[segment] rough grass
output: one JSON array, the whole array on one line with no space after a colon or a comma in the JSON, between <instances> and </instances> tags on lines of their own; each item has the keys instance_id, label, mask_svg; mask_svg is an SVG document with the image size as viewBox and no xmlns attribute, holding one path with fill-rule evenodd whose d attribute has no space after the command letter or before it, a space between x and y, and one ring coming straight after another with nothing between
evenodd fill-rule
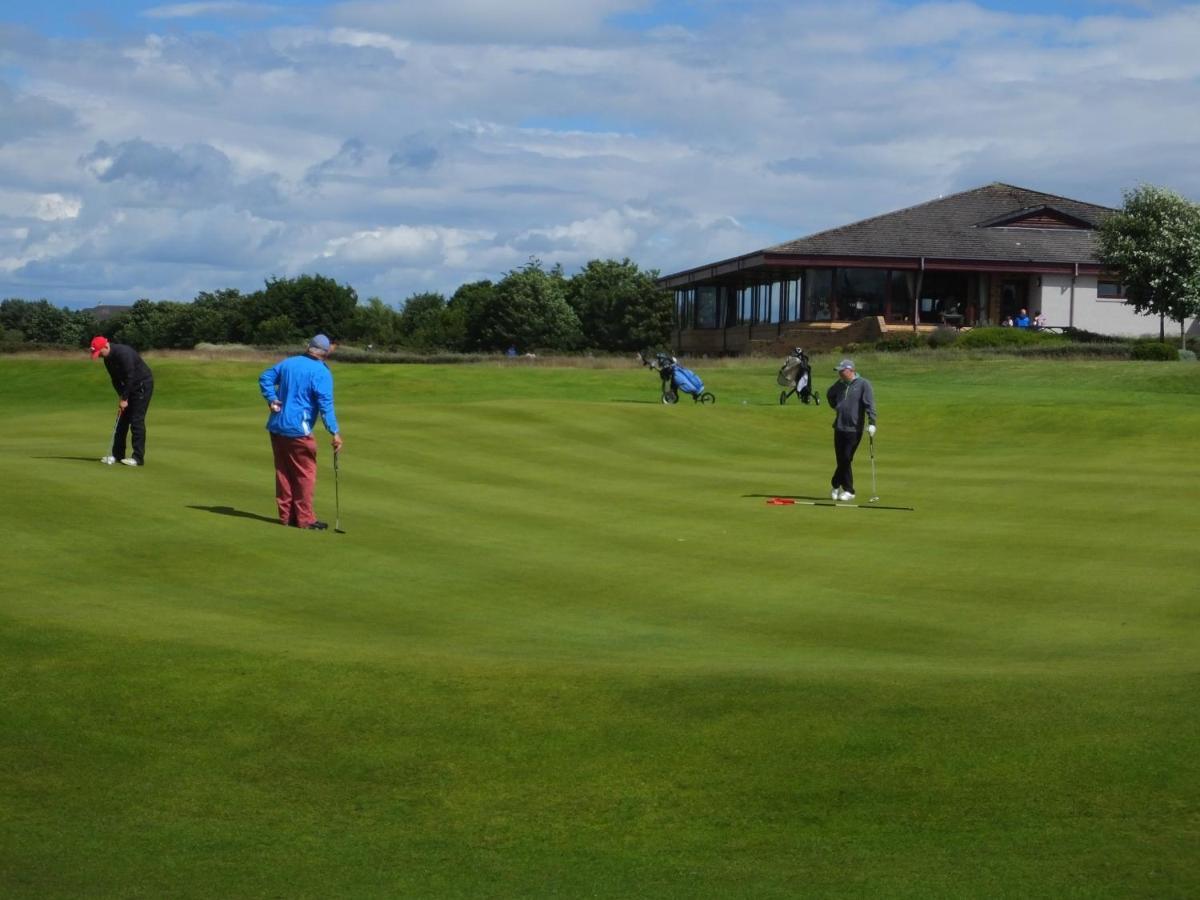
<instances>
[{"instance_id":1,"label":"rough grass","mask_svg":"<svg viewBox=\"0 0 1200 900\"><path fill-rule=\"evenodd\" d=\"M114 402L102 368L85 360L1 360L7 512L0 642L0 892L9 897L651 896L842 897L1191 897L1200 890L1196 693L1200 683L1196 564L1200 367L1183 363L980 361L884 356L859 360L881 403L877 482L885 503L915 512L764 504L764 495L824 496L832 461L828 409L776 404L775 363L694 364L719 399L715 407L659 405L656 374L643 370L486 366L337 366L346 448L340 477L344 535L293 532L273 525L270 460L254 363L158 358L147 468L101 467ZM318 511L332 519L335 485L324 453ZM862 494L871 477L865 448L856 467ZM820 357L813 365L822 388L834 361Z\"/></svg>"}]
</instances>

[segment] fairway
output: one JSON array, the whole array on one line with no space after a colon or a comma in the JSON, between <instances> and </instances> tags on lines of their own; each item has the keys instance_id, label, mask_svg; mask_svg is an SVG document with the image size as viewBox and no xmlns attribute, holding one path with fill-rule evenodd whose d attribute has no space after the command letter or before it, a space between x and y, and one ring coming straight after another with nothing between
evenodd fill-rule
<instances>
[{"instance_id":1,"label":"fairway","mask_svg":"<svg viewBox=\"0 0 1200 900\"><path fill-rule=\"evenodd\" d=\"M719 399L714 406L658 404L658 377L642 368L335 365L337 410L346 442L340 469L341 536L275 525L271 456L256 376L266 364L147 355L156 380L144 470L103 466L116 400L102 366L81 359L1 359L5 590L0 605L0 892L4 897L909 897L1194 897L1200 894L1200 565L1200 364L862 357L859 370L876 386L879 503L913 510L766 504L773 495L827 499L833 456L829 409L777 404L776 362L692 365ZM316 512L333 525L335 479L323 430ZM854 463L860 503L871 494L866 443ZM834 380L832 358L815 358L820 392Z\"/></svg>"}]
</instances>

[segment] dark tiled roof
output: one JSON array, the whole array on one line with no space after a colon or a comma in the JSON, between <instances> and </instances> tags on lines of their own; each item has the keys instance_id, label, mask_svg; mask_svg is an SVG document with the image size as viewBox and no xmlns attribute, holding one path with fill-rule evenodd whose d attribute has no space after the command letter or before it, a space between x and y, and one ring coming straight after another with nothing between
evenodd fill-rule
<instances>
[{"instance_id":1,"label":"dark tiled roof","mask_svg":"<svg viewBox=\"0 0 1200 900\"><path fill-rule=\"evenodd\" d=\"M917 257L989 261L1021 261L1059 263L1096 262L1095 232L1089 229L1009 227L981 227L986 223L1009 219L1023 210L1055 210L1094 226L1115 211L1109 208L1000 183L988 185L767 248L764 255Z\"/></svg>"},{"instance_id":2,"label":"dark tiled roof","mask_svg":"<svg viewBox=\"0 0 1200 900\"><path fill-rule=\"evenodd\" d=\"M113 305L97 304L96 306L85 310L91 312L96 321L105 321L120 313L133 308L128 305Z\"/></svg>"}]
</instances>

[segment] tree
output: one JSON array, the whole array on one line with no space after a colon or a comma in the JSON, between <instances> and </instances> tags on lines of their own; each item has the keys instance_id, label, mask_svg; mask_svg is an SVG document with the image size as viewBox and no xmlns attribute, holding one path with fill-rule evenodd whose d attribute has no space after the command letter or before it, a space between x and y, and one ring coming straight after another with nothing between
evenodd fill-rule
<instances>
[{"instance_id":1,"label":"tree","mask_svg":"<svg viewBox=\"0 0 1200 900\"><path fill-rule=\"evenodd\" d=\"M630 351L668 343L672 321L672 296L655 283L658 273L654 271L641 272L636 264L627 258L620 262L613 260L592 260L569 281L567 296L581 323L585 345L599 349Z\"/></svg>"},{"instance_id":2,"label":"tree","mask_svg":"<svg viewBox=\"0 0 1200 900\"><path fill-rule=\"evenodd\" d=\"M443 319L447 303L445 299L440 293L426 292L409 297L399 315L399 331L402 342L410 346L421 349L429 349L445 346L444 323Z\"/></svg>"},{"instance_id":3,"label":"tree","mask_svg":"<svg viewBox=\"0 0 1200 900\"><path fill-rule=\"evenodd\" d=\"M1099 230L1099 258L1104 265L1120 276L1125 287L1126 303L1142 314L1154 314L1179 322L1181 342L1186 346L1185 320L1200 313L1200 205L1164 188L1142 186L1125 193L1122 209L1104 221Z\"/></svg>"},{"instance_id":4,"label":"tree","mask_svg":"<svg viewBox=\"0 0 1200 900\"><path fill-rule=\"evenodd\" d=\"M450 299L444 312L444 327L448 348L463 351L479 349L482 345L483 316L476 316L475 311L492 302L495 286L489 279L461 285Z\"/></svg>"},{"instance_id":5,"label":"tree","mask_svg":"<svg viewBox=\"0 0 1200 900\"><path fill-rule=\"evenodd\" d=\"M226 289L213 292L199 292L193 302L193 329L196 342L215 343L248 343L253 339L252 302L237 289Z\"/></svg>"},{"instance_id":6,"label":"tree","mask_svg":"<svg viewBox=\"0 0 1200 900\"><path fill-rule=\"evenodd\" d=\"M367 304L357 306L347 338L383 347L391 347L399 343L400 337L399 324L400 318L398 313L377 297L368 298Z\"/></svg>"},{"instance_id":7,"label":"tree","mask_svg":"<svg viewBox=\"0 0 1200 900\"><path fill-rule=\"evenodd\" d=\"M295 337L309 337L317 333L324 333L335 338L343 337L351 328L358 302L357 295L352 287L338 284L335 280L319 275L303 275L293 279L272 278L267 281L264 290L254 294L254 328L256 335L265 319L275 320L271 330L276 329L282 317L288 317L295 329Z\"/></svg>"},{"instance_id":8,"label":"tree","mask_svg":"<svg viewBox=\"0 0 1200 900\"><path fill-rule=\"evenodd\" d=\"M563 350L576 348L583 339L578 318L566 299L565 280L559 267L546 271L538 260L532 259L526 266L509 272L496 286L491 295L482 295L471 309L467 331L478 335L479 347L488 350L502 350L514 344L521 352L533 349Z\"/></svg>"}]
</instances>

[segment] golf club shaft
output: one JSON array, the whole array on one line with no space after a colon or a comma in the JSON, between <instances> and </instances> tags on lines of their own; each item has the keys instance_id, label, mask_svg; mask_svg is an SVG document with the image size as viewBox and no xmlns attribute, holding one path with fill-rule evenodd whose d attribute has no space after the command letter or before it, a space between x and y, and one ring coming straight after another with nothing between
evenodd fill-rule
<instances>
[{"instance_id":1,"label":"golf club shaft","mask_svg":"<svg viewBox=\"0 0 1200 900\"><path fill-rule=\"evenodd\" d=\"M339 466L339 454L335 449L334 454L335 490L335 532L340 532L340 489Z\"/></svg>"},{"instance_id":2,"label":"golf club shaft","mask_svg":"<svg viewBox=\"0 0 1200 900\"><path fill-rule=\"evenodd\" d=\"M119 409L114 424L113 432L110 439L109 448L105 451L105 456L115 456L114 446L117 432L118 432L121 416L121 412Z\"/></svg>"},{"instance_id":3,"label":"golf club shaft","mask_svg":"<svg viewBox=\"0 0 1200 900\"><path fill-rule=\"evenodd\" d=\"M872 500L878 499L876 468L874 445L874 439L873 435L869 435L869 452L872 471Z\"/></svg>"}]
</instances>

